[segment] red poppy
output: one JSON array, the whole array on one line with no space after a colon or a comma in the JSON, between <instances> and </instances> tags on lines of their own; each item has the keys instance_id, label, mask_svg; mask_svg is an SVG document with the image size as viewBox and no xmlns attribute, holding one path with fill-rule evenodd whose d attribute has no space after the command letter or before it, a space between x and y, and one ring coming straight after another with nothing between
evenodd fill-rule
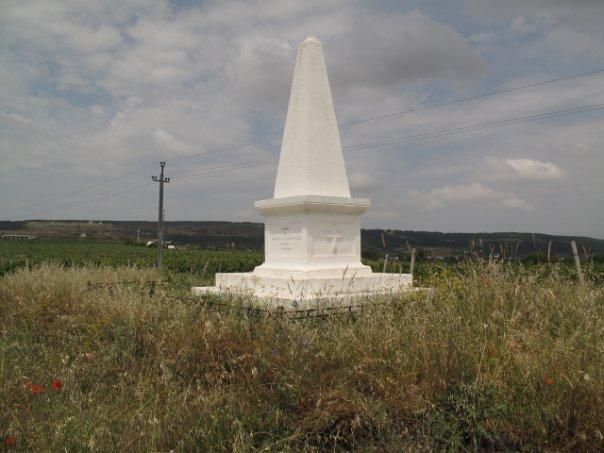
<instances>
[{"instance_id":1,"label":"red poppy","mask_svg":"<svg viewBox=\"0 0 604 453\"><path fill-rule=\"evenodd\" d=\"M34 395L42 393L44 390L43 386L39 384L35 384L30 382L28 382L25 387Z\"/></svg>"},{"instance_id":2,"label":"red poppy","mask_svg":"<svg viewBox=\"0 0 604 453\"><path fill-rule=\"evenodd\" d=\"M5 445L10 447L15 445L16 441L15 437L12 435L8 435L5 439Z\"/></svg>"},{"instance_id":3,"label":"red poppy","mask_svg":"<svg viewBox=\"0 0 604 453\"><path fill-rule=\"evenodd\" d=\"M544 382L545 382L546 385L553 385L554 383L554 382L553 378L549 377L547 377Z\"/></svg>"},{"instance_id":4,"label":"red poppy","mask_svg":"<svg viewBox=\"0 0 604 453\"><path fill-rule=\"evenodd\" d=\"M52 381L51 386L52 390L58 392L61 390L62 386L62 384L60 380L56 379Z\"/></svg>"}]
</instances>

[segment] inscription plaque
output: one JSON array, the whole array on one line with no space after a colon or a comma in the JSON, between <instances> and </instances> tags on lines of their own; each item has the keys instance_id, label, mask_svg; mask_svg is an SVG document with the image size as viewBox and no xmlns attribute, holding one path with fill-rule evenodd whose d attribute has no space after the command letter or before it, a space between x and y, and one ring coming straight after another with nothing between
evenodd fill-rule
<instances>
[{"instance_id":1,"label":"inscription plaque","mask_svg":"<svg viewBox=\"0 0 604 453\"><path fill-rule=\"evenodd\" d=\"M268 244L270 255L274 257L299 257L302 253L302 228L300 223L296 222L290 223L279 223L269 224L268 229Z\"/></svg>"}]
</instances>

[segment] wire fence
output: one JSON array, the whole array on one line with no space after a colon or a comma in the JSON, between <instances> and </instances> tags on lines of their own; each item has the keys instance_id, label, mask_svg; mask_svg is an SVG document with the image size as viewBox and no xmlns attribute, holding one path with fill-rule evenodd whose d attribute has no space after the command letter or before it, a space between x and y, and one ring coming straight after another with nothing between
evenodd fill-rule
<instances>
[{"instance_id":1,"label":"wire fence","mask_svg":"<svg viewBox=\"0 0 604 453\"><path fill-rule=\"evenodd\" d=\"M101 290L105 289L109 291L110 295L113 295L115 288L124 287L134 287L138 289L143 289L148 290L149 296L154 296L157 288L163 288L167 287L167 283L159 280L150 280L148 281L127 281L105 282L97 282L87 281L87 290L90 291Z\"/></svg>"}]
</instances>

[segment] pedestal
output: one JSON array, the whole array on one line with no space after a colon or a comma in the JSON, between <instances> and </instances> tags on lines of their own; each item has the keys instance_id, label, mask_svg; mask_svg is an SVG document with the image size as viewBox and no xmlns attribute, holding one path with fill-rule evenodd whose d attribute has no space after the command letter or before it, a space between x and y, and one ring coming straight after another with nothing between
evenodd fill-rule
<instances>
[{"instance_id":1,"label":"pedestal","mask_svg":"<svg viewBox=\"0 0 604 453\"><path fill-rule=\"evenodd\" d=\"M246 294L261 299L305 302L347 297L368 296L394 292L411 287L411 274L374 274L370 267L361 263L360 216L371 206L368 199L306 195L270 199L256 202L255 207L266 217L265 230L265 262L250 273L220 273L216 275L216 286L192 288L194 294L225 292Z\"/></svg>"}]
</instances>

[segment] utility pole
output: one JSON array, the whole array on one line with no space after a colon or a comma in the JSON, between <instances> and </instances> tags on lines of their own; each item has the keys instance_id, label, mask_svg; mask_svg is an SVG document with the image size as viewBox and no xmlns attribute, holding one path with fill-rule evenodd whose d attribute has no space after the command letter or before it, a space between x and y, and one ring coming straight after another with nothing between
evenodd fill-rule
<instances>
[{"instance_id":1,"label":"utility pole","mask_svg":"<svg viewBox=\"0 0 604 453\"><path fill-rule=\"evenodd\" d=\"M160 176L152 176L153 181L159 182L159 198L158 221L158 232L157 255L157 268L162 269L163 238L163 203L164 183L169 183L171 178L164 178L164 172L165 162L160 162L161 169Z\"/></svg>"}]
</instances>

